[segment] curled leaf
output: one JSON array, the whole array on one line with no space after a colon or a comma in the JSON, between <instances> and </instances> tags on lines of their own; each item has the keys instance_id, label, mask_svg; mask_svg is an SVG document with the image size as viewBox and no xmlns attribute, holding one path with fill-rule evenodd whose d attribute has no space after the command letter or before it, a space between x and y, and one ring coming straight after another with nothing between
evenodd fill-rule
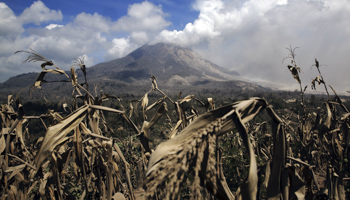
<instances>
[{"instance_id":1,"label":"curled leaf","mask_svg":"<svg viewBox=\"0 0 350 200\"><path fill-rule=\"evenodd\" d=\"M151 76L152 84L152 86L153 90L158 89L158 86L157 85L155 76Z\"/></svg>"},{"instance_id":2,"label":"curled leaf","mask_svg":"<svg viewBox=\"0 0 350 200\"><path fill-rule=\"evenodd\" d=\"M289 65L287 66L290 71L292 74L295 80L300 84L301 82L299 76L300 68L298 67L293 66Z\"/></svg>"},{"instance_id":3,"label":"curled leaf","mask_svg":"<svg viewBox=\"0 0 350 200\"><path fill-rule=\"evenodd\" d=\"M179 102L181 103L180 104L184 103L182 102L187 102L191 101L194 97L194 95L189 95L187 96Z\"/></svg>"},{"instance_id":4,"label":"curled leaf","mask_svg":"<svg viewBox=\"0 0 350 200\"><path fill-rule=\"evenodd\" d=\"M320 75L316 77L314 77L316 78L312 80L311 84L311 88L315 90L316 90L315 82L316 83L317 82L319 86L322 82L324 85L324 82L321 77Z\"/></svg>"}]
</instances>

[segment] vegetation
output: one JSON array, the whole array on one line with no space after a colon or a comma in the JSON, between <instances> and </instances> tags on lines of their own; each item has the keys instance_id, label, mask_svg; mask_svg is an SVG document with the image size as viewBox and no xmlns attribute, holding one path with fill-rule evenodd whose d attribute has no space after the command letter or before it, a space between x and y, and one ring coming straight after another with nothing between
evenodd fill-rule
<instances>
[{"instance_id":1,"label":"vegetation","mask_svg":"<svg viewBox=\"0 0 350 200\"><path fill-rule=\"evenodd\" d=\"M183 97L181 93L175 97L169 96L158 86L155 77L151 76L151 87L139 98L125 102L120 97L102 92L97 95L91 94L92 86L88 84L84 59L76 60L69 75L49 60L34 51L18 51L30 54L24 62L41 62L42 71L36 79L31 91L40 89L48 73L64 76L67 82L72 85L71 99L63 99L59 104L43 107L35 102L28 102L23 106L19 98L9 95L7 102L1 105L0 160L0 199L213 199L349 199L350 120L347 102L343 102L332 87L327 85L321 73L319 62L315 60L315 65L319 74L312 82L312 89L316 89L316 84L323 85L327 94L326 98L305 94L307 86L303 87L299 74L300 70L295 58L295 49L290 47L288 59L291 63L288 68L300 86L300 98L288 103L274 93L263 93L251 98L245 99L227 96L203 98L204 94L198 96L190 95ZM80 67L83 77L78 76L74 67ZM333 90L333 97L329 94L328 89ZM271 101L270 105L264 96Z\"/></svg>"}]
</instances>

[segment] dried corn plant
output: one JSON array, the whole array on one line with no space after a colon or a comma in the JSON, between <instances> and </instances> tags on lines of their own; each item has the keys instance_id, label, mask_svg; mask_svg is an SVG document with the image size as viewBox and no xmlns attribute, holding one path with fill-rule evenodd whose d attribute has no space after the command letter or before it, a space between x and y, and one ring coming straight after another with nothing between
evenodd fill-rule
<instances>
[{"instance_id":1,"label":"dried corn plant","mask_svg":"<svg viewBox=\"0 0 350 200\"><path fill-rule=\"evenodd\" d=\"M7 199L211 199L215 198L222 199L346 199L346 189L349 185L349 172L350 114L342 101L333 88L329 86L334 93L334 98L329 97L322 108L314 110L307 107L305 97L307 86L303 87L299 73L301 69L296 63L295 48L289 47L290 55L285 59L290 59L292 63L288 67L294 78L300 85L302 113L279 117L265 98L251 98L217 108L212 97L203 102L192 95L181 97L181 92L175 101L160 89L154 76L151 77L151 89L139 98L132 101L123 106L119 97L107 94L91 95L86 77L86 67L83 59L77 59L68 74L53 63L33 50L18 52L30 53L25 62L41 62L42 71L33 85L33 89L41 89L42 84L51 82L44 79L49 72L64 77L63 81L73 85L72 102L63 104L65 113L59 113L52 110L37 116L27 116L20 101L9 96L7 102L1 105L0 165L0 199ZM114 116L130 127L126 129L129 137L121 139L109 125L106 114ZM33 119L40 121L46 134L28 145L31 134L29 125ZM319 69L319 62L315 60L319 74L313 82L312 89L316 89L315 83L327 85ZM116 100L120 105L118 110L104 105L107 100ZM84 78L82 84L73 66L78 66L83 72ZM156 137L156 129L166 130L163 140ZM156 93L157 100L152 97L151 93ZM47 66L54 66L48 70Z\"/></svg>"},{"instance_id":2,"label":"dried corn plant","mask_svg":"<svg viewBox=\"0 0 350 200\"><path fill-rule=\"evenodd\" d=\"M275 199L316 199L320 198L345 199L345 185L349 175L349 167L348 163L349 155L349 136L348 111L332 87L335 96L333 100L328 100L324 105L324 109L319 109L319 113L310 113L306 105L304 97L307 86L303 87L299 75L300 69L295 60L295 49L290 48L290 57L292 65L288 66L295 80L300 84L301 100L303 111L295 123L288 123L277 116L271 107L267 106L266 101L262 106L257 103L250 104L251 100L244 101L206 113L189 124L185 124L185 128L176 136L157 146L150 158L145 185L147 199L181 199L181 188L187 184L191 185L191 198L200 199L207 195L214 195L221 199L254 199L258 198ZM239 132L248 155L249 165L248 174L234 195L227 186L226 180L222 173L220 151L218 147L218 138L226 132L235 131ZM258 126L248 130L248 122L265 107L271 119L270 131L266 131L266 126ZM236 119L245 119L243 116L252 112L249 119L243 122ZM262 161L257 165L254 154L261 156ZM252 105L244 109L237 109L242 105ZM339 116L337 106L345 113ZM321 83L326 84L319 70ZM184 117L178 111L181 122ZM183 99L187 101L193 97L189 96ZM262 142L256 138L265 138ZM253 101L262 101L255 98ZM272 145L267 147L266 142ZM215 115L222 111L221 115ZM262 171L257 172L257 168ZM322 184L322 179L326 179ZM265 187L266 191L261 190Z\"/></svg>"},{"instance_id":3,"label":"dried corn plant","mask_svg":"<svg viewBox=\"0 0 350 200\"><path fill-rule=\"evenodd\" d=\"M289 175L294 174L299 182L298 192L291 197L311 199L316 198L341 199L346 199L344 185L350 170L348 160L350 155L348 148L349 142L348 140L349 134L347 118L349 111L344 105L342 101L333 88L329 86L334 93L334 98L329 94L327 86L320 70L320 64L316 58L314 65L317 69L319 75L311 82L311 88L316 90L315 83L323 84L328 97L328 99L317 112L311 113L302 100L304 113L300 121L299 126L292 128L296 131L290 133L289 140L289 161L286 165L289 171ZM295 49L290 48L291 56L289 57L295 65ZM320 186L318 182L321 179L325 179L325 184ZM301 89L302 98L305 91ZM282 195L285 199L288 193L286 193ZM298 82L301 86L301 80L297 79ZM296 75L292 73L294 79ZM300 148L292 148L297 146Z\"/></svg>"},{"instance_id":4,"label":"dried corn plant","mask_svg":"<svg viewBox=\"0 0 350 200\"><path fill-rule=\"evenodd\" d=\"M121 115L128 120L125 112L100 105L104 99L111 98L108 94L97 97L92 96L83 85L87 85L85 76L85 83L79 84L74 68L71 68L71 76L33 50L31 51L20 51L15 53L23 52L31 54L24 62L44 62L41 66L43 70L32 87L41 89L41 84L45 82L44 77L46 73L63 74L74 87L73 96L79 98L75 98L70 114L64 117L57 113L52 112L47 115L35 116L26 116L20 103L16 101L17 113L13 107L13 100L11 95L7 104L3 104L1 108L2 123L1 140L1 160L2 172L1 177L2 198L13 199L44 198L57 199L78 198L83 199L101 197L105 199L111 199L116 195L126 196L130 199L134 199L133 189L131 183L129 166L114 139L105 136L106 132L111 131L105 121L103 112L109 112ZM44 137L40 138L32 148L25 145L23 134L29 131L22 133L26 123L33 118L40 119L47 130ZM45 124L43 117L53 117L55 124ZM77 99L83 99L83 106L78 106ZM84 70L83 60L79 60L79 65ZM55 66L56 69L47 69L46 66ZM102 131L101 126L105 126L105 131ZM118 168L124 168L123 172ZM125 183L127 187L123 188Z\"/></svg>"},{"instance_id":5,"label":"dried corn plant","mask_svg":"<svg viewBox=\"0 0 350 200\"><path fill-rule=\"evenodd\" d=\"M145 188L147 193L147 198L168 199L179 199L180 192L181 187L190 175L194 176L192 182L192 194L194 199L202 199L201 187L205 187L208 191L222 199L232 199L234 197L227 186L225 179L219 168L217 146L217 138L227 132L237 130L241 135L249 160L249 172L244 182L242 182L238 190L237 195L238 199L256 199L258 178L257 173L257 165L254 150L248 135L246 124L251 120L263 109L267 109L269 114L278 126L283 122L280 119L268 105L265 99L253 98L248 100L235 103L206 113L196 119L175 137L159 145L151 155L148 170L146 176Z\"/></svg>"}]
</instances>

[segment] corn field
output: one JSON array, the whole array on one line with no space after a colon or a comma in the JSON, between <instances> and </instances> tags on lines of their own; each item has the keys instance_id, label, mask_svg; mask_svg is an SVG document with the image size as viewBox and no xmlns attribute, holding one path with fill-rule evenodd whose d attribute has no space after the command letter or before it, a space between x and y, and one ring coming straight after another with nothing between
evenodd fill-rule
<instances>
[{"instance_id":1,"label":"corn field","mask_svg":"<svg viewBox=\"0 0 350 200\"><path fill-rule=\"evenodd\" d=\"M143 199L318 199L349 199L350 151L350 113L332 87L327 86L320 71L320 64L315 59L315 66L320 74L311 83L312 89L316 89L316 83L324 86L329 99L320 108L313 110L305 105L304 99L306 87L303 87L299 75L300 69L296 63L294 49L289 47L290 54L286 59L292 61L288 68L300 86L302 113L298 114L287 112L280 117L266 99L255 97L239 101L217 108L213 98L207 98L204 102L192 95L180 96L175 101L162 91L153 75L150 80L150 90L140 98L123 105L121 99L115 95L105 94L93 95L90 90L86 76L86 67L83 59L76 59L69 74L33 50L16 52L30 55L24 62L40 62L42 70L30 90L41 89L46 74L51 73L64 77L67 83L72 85L72 100L63 104L64 114L51 110L36 116L27 116L19 98L9 95L7 102L1 105L0 159L0 199L7 199ZM129 136L122 139L115 135L106 117L107 113L115 116L122 121ZM46 134L33 142L29 142L32 133L29 126L32 120L40 120ZM168 133L164 140L155 140L152 136L155 127L166 127ZM111 108L104 104L108 101L118 102L120 109ZM153 102L148 96L152 93L162 96ZM83 72L84 77L78 77L75 66ZM333 91L334 95L328 93L329 88ZM135 118L142 118L141 123Z\"/></svg>"}]
</instances>

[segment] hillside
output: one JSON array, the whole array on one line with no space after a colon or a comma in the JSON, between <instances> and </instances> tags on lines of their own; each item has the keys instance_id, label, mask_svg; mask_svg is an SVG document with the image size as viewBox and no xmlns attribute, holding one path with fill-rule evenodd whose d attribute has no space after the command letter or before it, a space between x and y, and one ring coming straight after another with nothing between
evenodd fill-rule
<instances>
[{"instance_id":1,"label":"hillside","mask_svg":"<svg viewBox=\"0 0 350 200\"><path fill-rule=\"evenodd\" d=\"M148 80L150 76L156 76L159 82L169 85L176 84L191 85L196 82L205 80L216 81L221 81L232 80L239 76L238 72L229 70L221 67L203 58L191 50L189 49L170 44L162 43L158 43L154 45L145 45L135 50L126 56L122 58L99 64L92 67L88 70L91 80L119 80L128 83L146 79Z\"/></svg>"},{"instance_id":2,"label":"hillside","mask_svg":"<svg viewBox=\"0 0 350 200\"><path fill-rule=\"evenodd\" d=\"M171 44L162 43L158 43L153 45L145 45L133 51L125 57L102 63L87 68L87 77L88 83L92 86L98 86L97 91L104 90L102 91L115 94L126 93L137 94L150 88L150 77L155 76L159 85L166 89L172 90L174 88L183 92L187 90L194 91L203 89L228 90L265 90L257 84L241 81L238 72L221 67L200 56L192 50ZM39 73L28 73L19 75L11 78L7 81L0 85L1 100L6 99L6 95L11 94L15 95L21 90L28 87L28 90L23 93L27 98L30 86L34 84L35 80ZM67 78L62 75L48 74L44 77L47 82L54 81L56 82L44 84L42 88L45 93L45 97L49 99L55 99L65 95L69 95L72 88L70 83L60 82L62 80L67 81ZM76 69L79 81L83 83L83 75L80 69ZM32 98L41 98L42 93L36 92ZM91 86L90 89L95 89Z\"/></svg>"}]
</instances>

